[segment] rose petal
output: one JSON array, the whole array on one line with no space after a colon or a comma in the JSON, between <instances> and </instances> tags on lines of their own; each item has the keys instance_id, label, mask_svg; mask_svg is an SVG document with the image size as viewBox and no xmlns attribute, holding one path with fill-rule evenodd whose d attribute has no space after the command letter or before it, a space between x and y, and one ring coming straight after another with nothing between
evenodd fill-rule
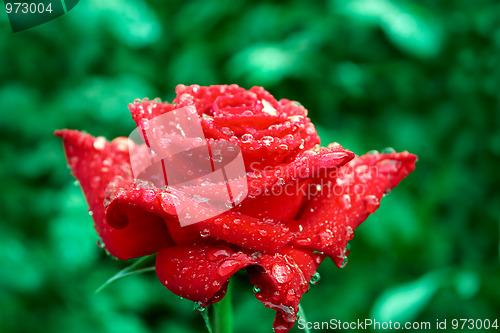
<instances>
[{"instance_id":1,"label":"rose petal","mask_svg":"<svg viewBox=\"0 0 500 333\"><path fill-rule=\"evenodd\" d=\"M178 296L197 302L204 306L220 301L225 295L229 278L240 269L252 264L257 263L253 257L242 252L237 252L224 245L210 246L209 245L199 246L194 245L192 246L177 246L164 249L159 252L156 259L156 273L160 281L171 291Z\"/></svg>"},{"instance_id":2,"label":"rose petal","mask_svg":"<svg viewBox=\"0 0 500 333\"><path fill-rule=\"evenodd\" d=\"M260 195L267 190L270 191L275 184L288 184L292 182L298 182L320 176L326 174L329 169L341 166L350 161L355 155L338 144L333 144L326 148L320 148L317 150L311 150L301 153L293 162L273 167L269 167L263 170L257 170L247 174L249 196L256 196Z\"/></svg>"},{"instance_id":3,"label":"rose petal","mask_svg":"<svg viewBox=\"0 0 500 333\"><path fill-rule=\"evenodd\" d=\"M271 255L264 254L258 258L258 266L250 266L246 268L251 282L257 289L256 297L267 307L277 311L276 317L274 323L274 331L282 333L289 331L297 319L298 305L303 294L308 291L309 286L309 282L323 258L322 254L317 254L307 251L290 247L286 247L278 254Z\"/></svg>"},{"instance_id":4,"label":"rose petal","mask_svg":"<svg viewBox=\"0 0 500 333\"><path fill-rule=\"evenodd\" d=\"M159 252L156 259L156 272L161 283L176 295L193 301L205 306L220 301L225 295L229 278L240 269L246 267L251 281L259 290L255 295L264 305L277 311L274 326L276 332L286 332L293 326L297 316L299 302L302 296L308 289L310 280L323 258L322 255L290 247L285 247L281 253L274 255L263 254L247 251L236 251L224 245L193 245L191 246L178 246L164 249Z\"/></svg>"},{"instance_id":5,"label":"rose petal","mask_svg":"<svg viewBox=\"0 0 500 333\"><path fill-rule=\"evenodd\" d=\"M179 85L176 89L177 96L171 104L154 101L138 101L129 105L134 120L141 131L148 128L148 123L154 118L172 110L184 107L194 107L200 117L200 121L206 138L216 140L227 140L235 138L242 151L247 169L263 167L293 160L299 153L312 148L320 142L313 124L307 116L307 110L297 103L285 99L278 102L266 91L260 87L254 87L247 91L235 85L201 87L197 85L189 86Z\"/></svg>"},{"instance_id":6,"label":"rose petal","mask_svg":"<svg viewBox=\"0 0 500 333\"><path fill-rule=\"evenodd\" d=\"M277 221L281 221L285 223L295 218L302 204L307 192L310 181L309 180L293 182L286 184L283 179L282 183L276 183L267 191L258 196L249 196L246 198L236 207L237 211L243 214L259 218L265 218Z\"/></svg>"},{"instance_id":7,"label":"rose petal","mask_svg":"<svg viewBox=\"0 0 500 333\"><path fill-rule=\"evenodd\" d=\"M111 188L115 188L132 182L128 149L128 140L124 138L118 138L109 143L102 137L96 138L90 135L71 130L56 131L56 135L62 138L68 162L74 176L79 181L84 193L94 221L94 226L102 242L111 255L123 260L154 253L164 246L171 244L167 231L162 220L155 215L144 213L139 209L132 207L128 208L125 214L132 223L126 228L118 229L112 227L106 223L106 219L104 201Z\"/></svg>"},{"instance_id":8,"label":"rose petal","mask_svg":"<svg viewBox=\"0 0 500 333\"><path fill-rule=\"evenodd\" d=\"M293 244L312 250L324 252L340 267L344 259L347 242L352 238L354 229L378 208L381 199L385 193L393 188L414 169L417 157L407 152L398 153L366 155L357 157L347 164L338 169L332 169L327 176L317 178L313 180L322 190L311 199L303 209L303 213L298 222L303 230L299 236L294 240Z\"/></svg>"}]
</instances>

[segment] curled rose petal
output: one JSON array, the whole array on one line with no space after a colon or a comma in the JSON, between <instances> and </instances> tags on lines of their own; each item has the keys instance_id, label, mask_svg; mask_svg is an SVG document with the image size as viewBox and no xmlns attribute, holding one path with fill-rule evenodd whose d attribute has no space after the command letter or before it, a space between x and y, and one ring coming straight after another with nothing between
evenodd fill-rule
<instances>
[{"instance_id":1,"label":"curled rose petal","mask_svg":"<svg viewBox=\"0 0 500 333\"><path fill-rule=\"evenodd\" d=\"M324 252L335 262L337 266L341 266L345 256L345 248L348 241L352 238L354 229L360 224L372 213L377 209L384 194L393 188L415 168L416 156L407 152L400 153L365 155L357 157L347 164L337 169L330 170L328 176L314 179L313 182L319 186L320 190L303 208L303 213L298 222L303 230L300 235L294 240L293 244L312 250Z\"/></svg>"},{"instance_id":2,"label":"curled rose petal","mask_svg":"<svg viewBox=\"0 0 500 333\"><path fill-rule=\"evenodd\" d=\"M299 181L320 177L326 174L330 169L339 167L350 161L355 155L338 144L333 144L326 148L319 148L316 150L310 150L299 154L295 160L289 163L273 167L269 167L262 170L256 170L250 173L247 173L249 196L256 196L261 195L263 191L270 190L278 184L284 185Z\"/></svg>"},{"instance_id":3,"label":"curled rose petal","mask_svg":"<svg viewBox=\"0 0 500 333\"><path fill-rule=\"evenodd\" d=\"M264 254L258 258L258 266L251 266L247 268L250 280L257 290L256 297L267 307L277 311L276 317L274 323L274 328L275 332L284 333L291 329L297 319L298 307L301 298L304 293L308 291L310 281L317 268L323 259L323 255L291 247L286 247L278 254L272 255Z\"/></svg>"},{"instance_id":4,"label":"curled rose petal","mask_svg":"<svg viewBox=\"0 0 500 333\"><path fill-rule=\"evenodd\" d=\"M55 133L58 137L62 137L67 160L74 176L79 181L87 200L94 222L94 226L102 242L109 253L118 258L124 260L154 253L167 245L172 243L162 220L154 215L144 213L141 209L133 207L128 208L126 214L127 221L131 222L127 228L116 229L106 223L106 215L104 201L107 193L113 188L117 190L120 185L132 182L128 151L128 142L126 138L118 138L109 143L102 137L95 138L90 135L71 130L62 130Z\"/></svg>"},{"instance_id":5,"label":"curled rose petal","mask_svg":"<svg viewBox=\"0 0 500 333\"><path fill-rule=\"evenodd\" d=\"M234 251L228 247L223 245L212 246L208 245L200 246L193 245L191 246L177 246L164 249L159 252L156 259L156 272L159 279L169 290L179 296L199 303L204 306L220 301L225 294L227 290L228 279L240 269L252 264L256 263L255 258L242 252Z\"/></svg>"}]
</instances>

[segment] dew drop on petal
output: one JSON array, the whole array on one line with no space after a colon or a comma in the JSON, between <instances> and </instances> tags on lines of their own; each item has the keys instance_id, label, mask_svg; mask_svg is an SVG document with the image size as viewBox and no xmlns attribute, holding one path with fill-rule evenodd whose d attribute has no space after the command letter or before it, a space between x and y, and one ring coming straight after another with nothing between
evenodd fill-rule
<instances>
[{"instance_id":1,"label":"dew drop on petal","mask_svg":"<svg viewBox=\"0 0 500 333\"><path fill-rule=\"evenodd\" d=\"M346 230L346 237L349 238L354 234L352 233L354 233L352 228L351 226L347 226L345 230Z\"/></svg>"},{"instance_id":2,"label":"dew drop on petal","mask_svg":"<svg viewBox=\"0 0 500 333\"><path fill-rule=\"evenodd\" d=\"M99 151L104 149L106 144L106 139L104 137L100 136L101 137L97 137L93 145L95 149Z\"/></svg>"},{"instance_id":3,"label":"dew drop on petal","mask_svg":"<svg viewBox=\"0 0 500 333\"><path fill-rule=\"evenodd\" d=\"M143 198L144 202L149 203L155 200L156 196L154 191L150 190L145 190L142 195L142 200Z\"/></svg>"},{"instance_id":4,"label":"dew drop on petal","mask_svg":"<svg viewBox=\"0 0 500 333\"><path fill-rule=\"evenodd\" d=\"M250 142L254 139L253 138L252 134L246 133L242 135L241 140L243 142L248 143L246 142Z\"/></svg>"},{"instance_id":5,"label":"dew drop on petal","mask_svg":"<svg viewBox=\"0 0 500 333\"><path fill-rule=\"evenodd\" d=\"M232 232L231 231L230 226L224 223L223 226L222 233L227 236L228 235Z\"/></svg>"},{"instance_id":6,"label":"dew drop on petal","mask_svg":"<svg viewBox=\"0 0 500 333\"><path fill-rule=\"evenodd\" d=\"M306 238L304 239L300 239L295 241L296 244L300 246L306 246L311 245L312 242L310 238Z\"/></svg>"},{"instance_id":7,"label":"dew drop on petal","mask_svg":"<svg viewBox=\"0 0 500 333\"><path fill-rule=\"evenodd\" d=\"M217 261L226 258L230 256L230 254L227 250L223 249L219 249L217 250L213 250L209 252L208 256L208 260L213 261Z\"/></svg>"},{"instance_id":8,"label":"dew drop on petal","mask_svg":"<svg viewBox=\"0 0 500 333\"><path fill-rule=\"evenodd\" d=\"M278 283L284 283L288 282L292 278L292 274L291 270L288 266L280 264L275 264L272 268L272 274Z\"/></svg>"},{"instance_id":9,"label":"dew drop on petal","mask_svg":"<svg viewBox=\"0 0 500 333\"><path fill-rule=\"evenodd\" d=\"M235 260L230 259L225 261L218 267L218 274L221 276L225 276L229 275L233 273L239 269L239 262Z\"/></svg>"},{"instance_id":10,"label":"dew drop on petal","mask_svg":"<svg viewBox=\"0 0 500 333\"><path fill-rule=\"evenodd\" d=\"M267 236L267 231L262 229L258 229L259 234L264 237Z\"/></svg>"},{"instance_id":11,"label":"dew drop on petal","mask_svg":"<svg viewBox=\"0 0 500 333\"><path fill-rule=\"evenodd\" d=\"M261 290L258 286L254 286L253 288L253 292L255 293L259 293Z\"/></svg>"},{"instance_id":12,"label":"dew drop on petal","mask_svg":"<svg viewBox=\"0 0 500 333\"><path fill-rule=\"evenodd\" d=\"M348 194L344 194L341 198L340 196L340 200L342 204L343 208L347 210L351 208L351 198Z\"/></svg>"},{"instance_id":13,"label":"dew drop on petal","mask_svg":"<svg viewBox=\"0 0 500 333\"><path fill-rule=\"evenodd\" d=\"M304 146L305 140L303 139L301 139L299 147L299 149L304 149L305 145Z\"/></svg>"},{"instance_id":14,"label":"dew drop on petal","mask_svg":"<svg viewBox=\"0 0 500 333\"><path fill-rule=\"evenodd\" d=\"M394 148L390 147L387 147L383 149L379 152L383 154L388 154L393 153L395 152Z\"/></svg>"},{"instance_id":15,"label":"dew drop on petal","mask_svg":"<svg viewBox=\"0 0 500 333\"><path fill-rule=\"evenodd\" d=\"M265 136L261 139L263 143L267 146L271 144L274 140L274 138L270 136Z\"/></svg>"},{"instance_id":16,"label":"dew drop on petal","mask_svg":"<svg viewBox=\"0 0 500 333\"><path fill-rule=\"evenodd\" d=\"M348 263L348 257L346 256L344 256L343 261L340 267L341 268L347 267L346 266Z\"/></svg>"},{"instance_id":17,"label":"dew drop on petal","mask_svg":"<svg viewBox=\"0 0 500 333\"><path fill-rule=\"evenodd\" d=\"M375 195L368 195L364 198L365 204L365 206L368 213L372 213L375 212L378 207L379 207L380 203L378 199Z\"/></svg>"}]
</instances>

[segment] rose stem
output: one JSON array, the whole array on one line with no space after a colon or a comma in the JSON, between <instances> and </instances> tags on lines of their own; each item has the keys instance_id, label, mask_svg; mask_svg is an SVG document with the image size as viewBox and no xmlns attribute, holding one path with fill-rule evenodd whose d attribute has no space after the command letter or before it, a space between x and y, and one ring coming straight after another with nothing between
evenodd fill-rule
<instances>
[{"instance_id":1,"label":"rose stem","mask_svg":"<svg viewBox=\"0 0 500 333\"><path fill-rule=\"evenodd\" d=\"M227 291L225 296L220 302L213 304L214 316L214 321L215 333L233 333L233 320L232 315L233 317L231 290L231 285L229 282Z\"/></svg>"}]
</instances>

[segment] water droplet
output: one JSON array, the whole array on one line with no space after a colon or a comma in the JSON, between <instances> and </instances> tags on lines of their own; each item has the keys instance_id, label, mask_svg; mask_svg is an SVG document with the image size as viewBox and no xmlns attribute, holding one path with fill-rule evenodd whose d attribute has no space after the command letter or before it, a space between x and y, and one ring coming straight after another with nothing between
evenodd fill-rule
<instances>
[{"instance_id":1,"label":"water droplet","mask_svg":"<svg viewBox=\"0 0 500 333\"><path fill-rule=\"evenodd\" d=\"M223 249L219 249L217 250L213 250L209 252L208 256L208 260L213 261L217 261L226 258L230 256L230 254L227 250Z\"/></svg>"},{"instance_id":2,"label":"water droplet","mask_svg":"<svg viewBox=\"0 0 500 333\"><path fill-rule=\"evenodd\" d=\"M379 207L380 203L378 199L375 195L368 195L364 198L365 204L365 206L368 213L372 213L375 212L378 207Z\"/></svg>"},{"instance_id":3,"label":"water droplet","mask_svg":"<svg viewBox=\"0 0 500 333\"><path fill-rule=\"evenodd\" d=\"M203 312L207 309L200 304L201 303L196 302L195 304L194 302L193 310L199 313Z\"/></svg>"},{"instance_id":4,"label":"water droplet","mask_svg":"<svg viewBox=\"0 0 500 333\"><path fill-rule=\"evenodd\" d=\"M236 226L237 225L241 224L242 221L240 221L242 220L237 218L233 220L233 222Z\"/></svg>"},{"instance_id":5,"label":"water droplet","mask_svg":"<svg viewBox=\"0 0 500 333\"><path fill-rule=\"evenodd\" d=\"M93 211L91 210L89 210L88 213L90 216L93 216Z\"/></svg>"},{"instance_id":6,"label":"water droplet","mask_svg":"<svg viewBox=\"0 0 500 333\"><path fill-rule=\"evenodd\" d=\"M265 136L261 139L263 143L267 146L269 146L274 140L274 138L270 136Z\"/></svg>"},{"instance_id":7,"label":"water droplet","mask_svg":"<svg viewBox=\"0 0 500 333\"><path fill-rule=\"evenodd\" d=\"M106 139L104 137L100 136L101 137L97 137L93 145L96 150L100 150L99 151L104 149L106 145Z\"/></svg>"},{"instance_id":8,"label":"water droplet","mask_svg":"<svg viewBox=\"0 0 500 333\"><path fill-rule=\"evenodd\" d=\"M284 141L290 145L291 145L295 142L294 138L292 134L289 134L285 135L283 139L284 139Z\"/></svg>"},{"instance_id":9,"label":"water droplet","mask_svg":"<svg viewBox=\"0 0 500 333\"><path fill-rule=\"evenodd\" d=\"M331 231L329 232L323 232L318 234L319 238L320 236L320 241L322 245L323 246L328 247L332 245L333 245L333 238L331 232ZM328 229L327 231L329 231Z\"/></svg>"},{"instance_id":10,"label":"water droplet","mask_svg":"<svg viewBox=\"0 0 500 333\"><path fill-rule=\"evenodd\" d=\"M304 146L305 140L303 139L302 138L299 146L299 149L304 149L305 145Z\"/></svg>"},{"instance_id":11,"label":"water droplet","mask_svg":"<svg viewBox=\"0 0 500 333\"><path fill-rule=\"evenodd\" d=\"M230 226L224 223L223 226L222 233L225 235L229 235L231 231Z\"/></svg>"},{"instance_id":12,"label":"water droplet","mask_svg":"<svg viewBox=\"0 0 500 333\"><path fill-rule=\"evenodd\" d=\"M265 112L271 115L276 116L277 114L277 112L275 108L266 100L262 100L263 107L262 112Z\"/></svg>"},{"instance_id":13,"label":"water droplet","mask_svg":"<svg viewBox=\"0 0 500 333\"><path fill-rule=\"evenodd\" d=\"M221 276L226 276L232 274L238 270L239 268L239 262L235 260L230 259L225 261L219 266L218 270L218 274Z\"/></svg>"},{"instance_id":14,"label":"water droplet","mask_svg":"<svg viewBox=\"0 0 500 333\"><path fill-rule=\"evenodd\" d=\"M311 244L312 242L310 238L306 238L304 239L296 240L295 243L300 246L307 246Z\"/></svg>"},{"instance_id":15,"label":"water droplet","mask_svg":"<svg viewBox=\"0 0 500 333\"><path fill-rule=\"evenodd\" d=\"M351 199L349 195L347 194L345 194L341 197L340 198L341 202L344 209L346 209L346 210L351 208Z\"/></svg>"},{"instance_id":16,"label":"water droplet","mask_svg":"<svg viewBox=\"0 0 500 333\"><path fill-rule=\"evenodd\" d=\"M178 197L170 193L162 192L160 196L160 204L165 212L168 214L172 215L176 215L177 213L181 211L181 205L180 201Z\"/></svg>"},{"instance_id":17,"label":"water droplet","mask_svg":"<svg viewBox=\"0 0 500 333\"><path fill-rule=\"evenodd\" d=\"M366 153L369 155L376 155L380 153L376 150L371 150Z\"/></svg>"},{"instance_id":18,"label":"water droplet","mask_svg":"<svg viewBox=\"0 0 500 333\"><path fill-rule=\"evenodd\" d=\"M287 301L291 302L296 298L295 291L293 289L289 289L287 293L287 297L286 295Z\"/></svg>"},{"instance_id":19,"label":"water droplet","mask_svg":"<svg viewBox=\"0 0 500 333\"><path fill-rule=\"evenodd\" d=\"M345 230L346 230L346 238L350 238L353 234L353 230L351 226L347 226Z\"/></svg>"},{"instance_id":20,"label":"water droplet","mask_svg":"<svg viewBox=\"0 0 500 333\"><path fill-rule=\"evenodd\" d=\"M391 193L391 189L389 188L387 188L384 193L383 196L384 197L385 197Z\"/></svg>"},{"instance_id":21,"label":"water droplet","mask_svg":"<svg viewBox=\"0 0 500 333\"><path fill-rule=\"evenodd\" d=\"M204 140L200 137L197 137L193 139L193 143L194 147L199 147L203 144Z\"/></svg>"},{"instance_id":22,"label":"water droplet","mask_svg":"<svg viewBox=\"0 0 500 333\"><path fill-rule=\"evenodd\" d=\"M345 249L344 248L344 253L348 253L351 249L351 247L350 243L347 243Z\"/></svg>"},{"instance_id":23,"label":"water droplet","mask_svg":"<svg viewBox=\"0 0 500 333\"><path fill-rule=\"evenodd\" d=\"M250 142L253 140L253 135L248 133L244 134L243 134L241 138L241 141L245 143Z\"/></svg>"},{"instance_id":24,"label":"water droplet","mask_svg":"<svg viewBox=\"0 0 500 333\"><path fill-rule=\"evenodd\" d=\"M383 154L388 154L393 153L395 152L394 148L390 147L387 147L383 149L379 152Z\"/></svg>"},{"instance_id":25,"label":"water droplet","mask_svg":"<svg viewBox=\"0 0 500 333\"><path fill-rule=\"evenodd\" d=\"M318 284L321 278L320 273L316 271L313 275L310 281L310 284L314 285Z\"/></svg>"},{"instance_id":26,"label":"water droplet","mask_svg":"<svg viewBox=\"0 0 500 333\"><path fill-rule=\"evenodd\" d=\"M342 263L340 267L341 268L347 267L346 266L348 263L348 257L346 256L344 256Z\"/></svg>"},{"instance_id":27,"label":"water droplet","mask_svg":"<svg viewBox=\"0 0 500 333\"><path fill-rule=\"evenodd\" d=\"M101 240L97 240L97 242L96 243L99 248L104 248L104 242L103 244Z\"/></svg>"},{"instance_id":28,"label":"water droplet","mask_svg":"<svg viewBox=\"0 0 500 333\"><path fill-rule=\"evenodd\" d=\"M210 235L210 231L208 229L204 229L200 231L200 236L204 238L209 237Z\"/></svg>"},{"instance_id":29,"label":"water droplet","mask_svg":"<svg viewBox=\"0 0 500 333\"><path fill-rule=\"evenodd\" d=\"M275 264L272 268L272 274L278 283L285 283L289 281L292 277L292 273L290 267L283 265L279 264Z\"/></svg>"},{"instance_id":30,"label":"water droplet","mask_svg":"<svg viewBox=\"0 0 500 333\"><path fill-rule=\"evenodd\" d=\"M261 290L258 286L254 286L253 288L253 292L255 293L259 293Z\"/></svg>"},{"instance_id":31,"label":"water droplet","mask_svg":"<svg viewBox=\"0 0 500 333\"><path fill-rule=\"evenodd\" d=\"M155 192L151 190L145 190L142 194L142 200L143 198L144 202L149 203L155 200L156 198Z\"/></svg>"},{"instance_id":32,"label":"water droplet","mask_svg":"<svg viewBox=\"0 0 500 333\"><path fill-rule=\"evenodd\" d=\"M249 110L247 110L243 112L242 115L247 116L253 116L253 112Z\"/></svg>"},{"instance_id":33,"label":"water droplet","mask_svg":"<svg viewBox=\"0 0 500 333\"><path fill-rule=\"evenodd\" d=\"M262 229L258 229L259 234L264 237L267 236L267 231Z\"/></svg>"},{"instance_id":34,"label":"water droplet","mask_svg":"<svg viewBox=\"0 0 500 333\"><path fill-rule=\"evenodd\" d=\"M226 127L222 127L221 130L221 132L227 135L232 136L234 135L234 133L230 128Z\"/></svg>"}]
</instances>

